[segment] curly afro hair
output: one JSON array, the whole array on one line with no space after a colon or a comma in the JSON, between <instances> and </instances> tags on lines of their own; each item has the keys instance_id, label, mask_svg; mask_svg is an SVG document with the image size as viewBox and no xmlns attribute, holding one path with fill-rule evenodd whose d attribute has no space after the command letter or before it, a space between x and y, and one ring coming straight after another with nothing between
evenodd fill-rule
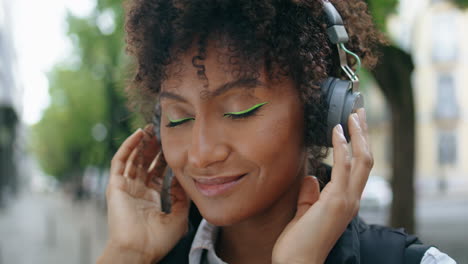
<instances>
[{"instance_id":1,"label":"curly afro hair","mask_svg":"<svg viewBox=\"0 0 468 264\"><path fill-rule=\"evenodd\" d=\"M206 57L208 40L216 40L226 47L229 52L228 60L232 74L259 78L258 69L264 69L270 79L276 79L286 76L293 80L304 104L305 128L304 134L306 146L310 155L311 171L318 166L327 153L327 149L323 145L326 140L325 104L321 97L319 84L329 76L345 77L339 66L337 51L326 35L326 19L321 0L151 0L129 0L126 4L126 51L135 58L136 72L133 79L127 88L131 105L136 106L146 119L158 122L160 117L158 109L155 105L162 83L170 77L169 66L177 64L181 54L194 47L199 53L192 58L192 63L201 79L207 81L203 61ZM358 0L331 0L342 16L350 38L347 47L360 56L364 66L372 68L378 60L373 48L384 40L375 28L365 2ZM350 55L348 61L353 68L357 62Z\"/></svg>"}]
</instances>

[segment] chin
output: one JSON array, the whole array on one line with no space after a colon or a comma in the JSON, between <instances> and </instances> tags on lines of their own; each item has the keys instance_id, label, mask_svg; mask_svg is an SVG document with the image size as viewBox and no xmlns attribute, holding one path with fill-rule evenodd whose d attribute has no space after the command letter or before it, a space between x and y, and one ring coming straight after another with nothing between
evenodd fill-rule
<instances>
[{"instance_id":1,"label":"chin","mask_svg":"<svg viewBox=\"0 0 468 264\"><path fill-rule=\"evenodd\" d=\"M220 205L205 204L203 205L195 203L197 206L203 218L210 223L216 226L231 226L247 219L253 215L246 210L248 208L239 208L235 206L231 206L219 204Z\"/></svg>"},{"instance_id":2,"label":"chin","mask_svg":"<svg viewBox=\"0 0 468 264\"><path fill-rule=\"evenodd\" d=\"M237 219L229 216L216 214L212 215L206 215L202 214L203 218L207 221L213 225L218 226L231 226L239 222Z\"/></svg>"}]
</instances>

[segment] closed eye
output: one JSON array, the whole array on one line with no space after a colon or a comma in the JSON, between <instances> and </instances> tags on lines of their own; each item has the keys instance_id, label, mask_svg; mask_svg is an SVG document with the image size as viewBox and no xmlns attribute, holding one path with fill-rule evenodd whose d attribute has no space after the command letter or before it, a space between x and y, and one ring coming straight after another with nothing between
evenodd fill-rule
<instances>
[{"instance_id":1,"label":"closed eye","mask_svg":"<svg viewBox=\"0 0 468 264\"><path fill-rule=\"evenodd\" d=\"M191 117L187 118L183 118L174 120L171 120L168 116L169 122L166 126L169 127L174 127L182 124L186 122L191 120L195 120L195 119Z\"/></svg>"},{"instance_id":2,"label":"closed eye","mask_svg":"<svg viewBox=\"0 0 468 264\"><path fill-rule=\"evenodd\" d=\"M232 112L226 113L225 112L224 117L228 117L232 119L236 119L245 118L253 115L264 105L268 103L269 102L263 102L265 103L261 103L257 104L250 108L242 111L236 112Z\"/></svg>"}]
</instances>

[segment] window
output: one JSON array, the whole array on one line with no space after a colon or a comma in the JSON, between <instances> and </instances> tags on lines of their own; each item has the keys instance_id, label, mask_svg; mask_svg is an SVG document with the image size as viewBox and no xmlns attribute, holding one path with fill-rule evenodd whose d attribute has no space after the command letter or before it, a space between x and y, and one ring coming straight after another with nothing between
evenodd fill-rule
<instances>
[{"instance_id":1,"label":"window","mask_svg":"<svg viewBox=\"0 0 468 264\"><path fill-rule=\"evenodd\" d=\"M459 106L457 101L454 77L450 74L439 74L437 81L437 93L435 111L435 119L440 120L454 120L458 119L459 115Z\"/></svg>"},{"instance_id":2,"label":"window","mask_svg":"<svg viewBox=\"0 0 468 264\"><path fill-rule=\"evenodd\" d=\"M456 16L456 12L447 12L435 15L433 19L432 26L432 58L435 63L455 62L459 54L459 39L457 33Z\"/></svg>"},{"instance_id":3,"label":"window","mask_svg":"<svg viewBox=\"0 0 468 264\"><path fill-rule=\"evenodd\" d=\"M439 131L438 140L438 161L440 165L453 165L456 163L457 155L457 143L456 136L454 132L455 131L450 131L442 130L444 131Z\"/></svg>"}]
</instances>

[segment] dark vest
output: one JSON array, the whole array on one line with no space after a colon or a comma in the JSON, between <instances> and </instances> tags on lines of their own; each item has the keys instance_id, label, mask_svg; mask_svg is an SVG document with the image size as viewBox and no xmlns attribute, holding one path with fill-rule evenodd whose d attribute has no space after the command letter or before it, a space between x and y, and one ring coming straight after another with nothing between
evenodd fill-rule
<instances>
[{"instance_id":1,"label":"dark vest","mask_svg":"<svg viewBox=\"0 0 468 264\"><path fill-rule=\"evenodd\" d=\"M397 229L376 225L368 225L360 217L355 217L348 226L331 251L328 256L325 264L419 264L425 252L431 246L423 245L416 236L405 233L403 229ZM190 211L189 231L178 243L174 248L160 263L167 264L188 264L188 257L193 239L201 219L201 217L196 207L192 204Z\"/></svg>"}]
</instances>

